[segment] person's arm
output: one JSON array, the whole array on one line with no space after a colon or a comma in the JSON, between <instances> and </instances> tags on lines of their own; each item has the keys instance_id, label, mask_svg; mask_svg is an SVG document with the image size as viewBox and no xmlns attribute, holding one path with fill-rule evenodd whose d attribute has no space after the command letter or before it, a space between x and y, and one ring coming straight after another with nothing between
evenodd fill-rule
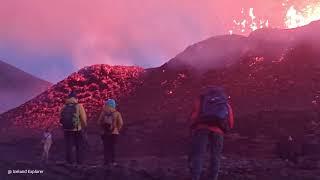
<instances>
[{"instance_id":1,"label":"person's arm","mask_svg":"<svg viewBox=\"0 0 320 180\"><path fill-rule=\"evenodd\" d=\"M86 127L87 125L87 118L85 110L82 104L79 104L79 113L82 127Z\"/></svg>"},{"instance_id":2,"label":"person's arm","mask_svg":"<svg viewBox=\"0 0 320 180\"><path fill-rule=\"evenodd\" d=\"M102 125L102 121L104 116L104 111L102 110L98 119L98 125L102 126L100 125Z\"/></svg>"},{"instance_id":3,"label":"person's arm","mask_svg":"<svg viewBox=\"0 0 320 180\"><path fill-rule=\"evenodd\" d=\"M231 128L235 127L234 126L234 116L232 108L230 104L228 104L229 116L230 129Z\"/></svg>"},{"instance_id":4,"label":"person's arm","mask_svg":"<svg viewBox=\"0 0 320 180\"><path fill-rule=\"evenodd\" d=\"M200 99L198 99L200 98L196 99L193 105L193 107L189 122L190 126L191 125L197 120L200 109Z\"/></svg>"},{"instance_id":5,"label":"person's arm","mask_svg":"<svg viewBox=\"0 0 320 180\"><path fill-rule=\"evenodd\" d=\"M118 116L117 120L118 118L117 123L117 127L119 131L122 129L123 125L123 121L121 113L118 113Z\"/></svg>"}]
</instances>

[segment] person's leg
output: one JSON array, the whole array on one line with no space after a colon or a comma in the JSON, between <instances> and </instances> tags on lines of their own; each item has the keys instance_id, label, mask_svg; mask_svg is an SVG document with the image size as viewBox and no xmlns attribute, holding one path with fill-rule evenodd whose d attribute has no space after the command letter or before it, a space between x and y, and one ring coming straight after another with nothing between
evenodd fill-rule
<instances>
[{"instance_id":1,"label":"person's leg","mask_svg":"<svg viewBox=\"0 0 320 180\"><path fill-rule=\"evenodd\" d=\"M209 138L211 155L210 164L211 162L210 178L211 176L212 180L217 180L221 162L221 157L223 146L223 140L224 140L223 136L215 133L211 132Z\"/></svg>"},{"instance_id":2,"label":"person's leg","mask_svg":"<svg viewBox=\"0 0 320 180\"><path fill-rule=\"evenodd\" d=\"M90 148L90 144L88 138L88 133L85 131L82 132L83 141L83 145L85 150L89 150Z\"/></svg>"},{"instance_id":3,"label":"person's leg","mask_svg":"<svg viewBox=\"0 0 320 180\"><path fill-rule=\"evenodd\" d=\"M110 144L110 157L111 163L115 163L116 150L117 136L119 135L113 135L115 134L111 135Z\"/></svg>"},{"instance_id":4,"label":"person's leg","mask_svg":"<svg viewBox=\"0 0 320 180\"><path fill-rule=\"evenodd\" d=\"M64 134L65 141L66 157L66 162L71 164L73 163L72 160L72 153L73 143L73 139L72 132L70 131L65 131Z\"/></svg>"},{"instance_id":5,"label":"person's leg","mask_svg":"<svg viewBox=\"0 0 320 180\"><path fill-rule=\"evenodd\" d=\"M204 129L202 130L197 130L194 134L192 138L191 163L191 167L192 179L195 180L199 180L201 176L203 164L203 157L206 151L206 149L208 142L208 135L209 131Z\"/></svg>"},{"instance_id":6,"label":"person's leg","mask_svg":"<svg viewBox=\"0 0 320 180\"><path fill-rule=\"evenodd\" d=\"M110 135L104 134L106 135L103 135L104 152L104 163L105 165L109 165L111 162L111 145L112 147L111 139L111 135Z\"/></svg>"},{"instance_id":7,"label":"person's leg","mask_svg":"<svg viewBox=\"0 0 320 180\"><path fill-rule=\"evenodd\" d=\"M106 149L107 143L106 145L107 141L106 143L106 138L105 134L102 134L101 137L102 142L103 146L103 152L104 160L104 164L106 164Z\"/></svg>"},{"instance_id":8,"label":"person's leg","mask_svg":"<svg viewBox=\"0 0 320 180\"><path fill-rule=\"evenodd\" d=\"M82 164L83 162L83 141L82 132L80 131L76 131L75 134L75 140L76 154L76 158L77 164Z\"/></svg>"}]
</instances>

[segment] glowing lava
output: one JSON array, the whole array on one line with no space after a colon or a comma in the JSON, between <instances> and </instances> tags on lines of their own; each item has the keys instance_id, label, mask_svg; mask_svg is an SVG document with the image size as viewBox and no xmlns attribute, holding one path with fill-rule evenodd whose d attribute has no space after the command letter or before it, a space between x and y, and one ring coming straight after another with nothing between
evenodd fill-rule
<instances>
[{"instance_id":1,"label":"glowing lava","mask_svg":"<svg viewBox=\"0 0 320 180\"><path fill-rule=\"evenodd\" d=\"M320 20L320 0L315 1L309 0L305 1L303 5L298 6L294 5L291 1L287 0L281 3L281 5L284 9L284 17L280 18L284 21L280 22L281 25L277 28L289 28L289 29L298 27L306 25L313 21ZM247 34L258 29L264 28L268 28L270 25L270 20L267 18L260 18L259 16L255 15L254 8L250 8L248 9L242 8L240 18L234 19L233 22L233 28L229 30L229 34L238 33L243 34ZM283 16L282 14L278 16ZM277 23L272 23L275 24Z\"/></svg>"},{"instance_id":2,"label":"glowing lava","mask_svg":"<svg viewBox=\"0 0 320 180\"><path fill-rule=\"evenodd\" d=\"M249 8L249 10L248 11L243 8L242 8L241 12L242 16L242 19L238 20L233 20L233 22L235 26L233 29L234 30L229 30L229 34L233 34L233 32L240 31L241 33L245 33L249 32L254 31L261 28L269 27L269 20L265 19L257 18L254 13L254 8Z\"/></svg>"},{"instance_id":3,"label":"glowing lava","mask_svg":"<svg viewBox=\"0 0 320 180\"><path fill-rule=\"evenodd\" d=\"M285 19L285 26L288 28L294 28L306 25L312 22L320 19L320 2L315 3L311 4L310 4L300 10L297 10L293 5L288 8Z\"/></svg>"}]
</instances>

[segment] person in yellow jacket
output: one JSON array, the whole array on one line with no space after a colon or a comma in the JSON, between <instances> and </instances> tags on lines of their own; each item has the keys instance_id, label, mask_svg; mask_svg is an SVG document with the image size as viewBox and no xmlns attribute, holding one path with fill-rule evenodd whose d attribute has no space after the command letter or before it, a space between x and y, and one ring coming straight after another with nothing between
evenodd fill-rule
<instances>
[{"instance_id":1,"label":"person in yellow jacket","mask_svg":"<svg viewBox=\"0 0 320 180\"><path fill-rule=\"evenodd\" d=\"M115 150L116 146L117 138L120 133L123 123L121 113L116 110L116 104L115 100L111 99L107 99L109 100L106 100L101 113L98 120L98 123L101 129L101 137L103 142L104 148L104 164L107 165L116 165L115 160Z\"/></svg>"},{"instance_id":2,"label":"person in yellow jacket","mask_svg":"<svg viewBox=\"0 0 320 180\"><path fill-rule=\"evenodd\" d=\"M83 106L83 105L78 103L77 95L75 92L71 92L66 100L66 102L64 106L61 111L61 115L60 122L63 128L64 132L65 143L66 151L66 159L67 163L72 164L73 162L73 147L75 147L76 163L80 165L81 164L83 163L83 138L82 131L87 125L87 118L85 110Z\"/></svg>"}]
</instances>

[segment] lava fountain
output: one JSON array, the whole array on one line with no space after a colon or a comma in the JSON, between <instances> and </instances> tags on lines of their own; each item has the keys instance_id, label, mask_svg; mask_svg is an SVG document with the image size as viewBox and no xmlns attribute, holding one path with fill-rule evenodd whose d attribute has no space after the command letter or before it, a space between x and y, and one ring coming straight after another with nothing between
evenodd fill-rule
<instances>
[{"instance_id":1,"label":"lava fountain","mask_svg":"<svg viewBox=\"0 0 320 180\"><path fill-rule=\"evenodd\" d=\"M279 16L283 16L281 18L280 26L275 26L278 28L284 28L288 29L295 28L306 25L312 22L320 19L320 0L308 0L303 2L303 5L300 4L300 6L296 5L292 2L287 0L280 3L283 9L283 13L279 14ZM242 34L247 34L258 29L264 28L273 27L274 23L266 17L263 18L255 14L255 9L252 7L247 9L242 7L241 11L241 15L237 18L233 20L233 27L229 30L229 34L237 33Z\"/></svg>"}]
</instances>

